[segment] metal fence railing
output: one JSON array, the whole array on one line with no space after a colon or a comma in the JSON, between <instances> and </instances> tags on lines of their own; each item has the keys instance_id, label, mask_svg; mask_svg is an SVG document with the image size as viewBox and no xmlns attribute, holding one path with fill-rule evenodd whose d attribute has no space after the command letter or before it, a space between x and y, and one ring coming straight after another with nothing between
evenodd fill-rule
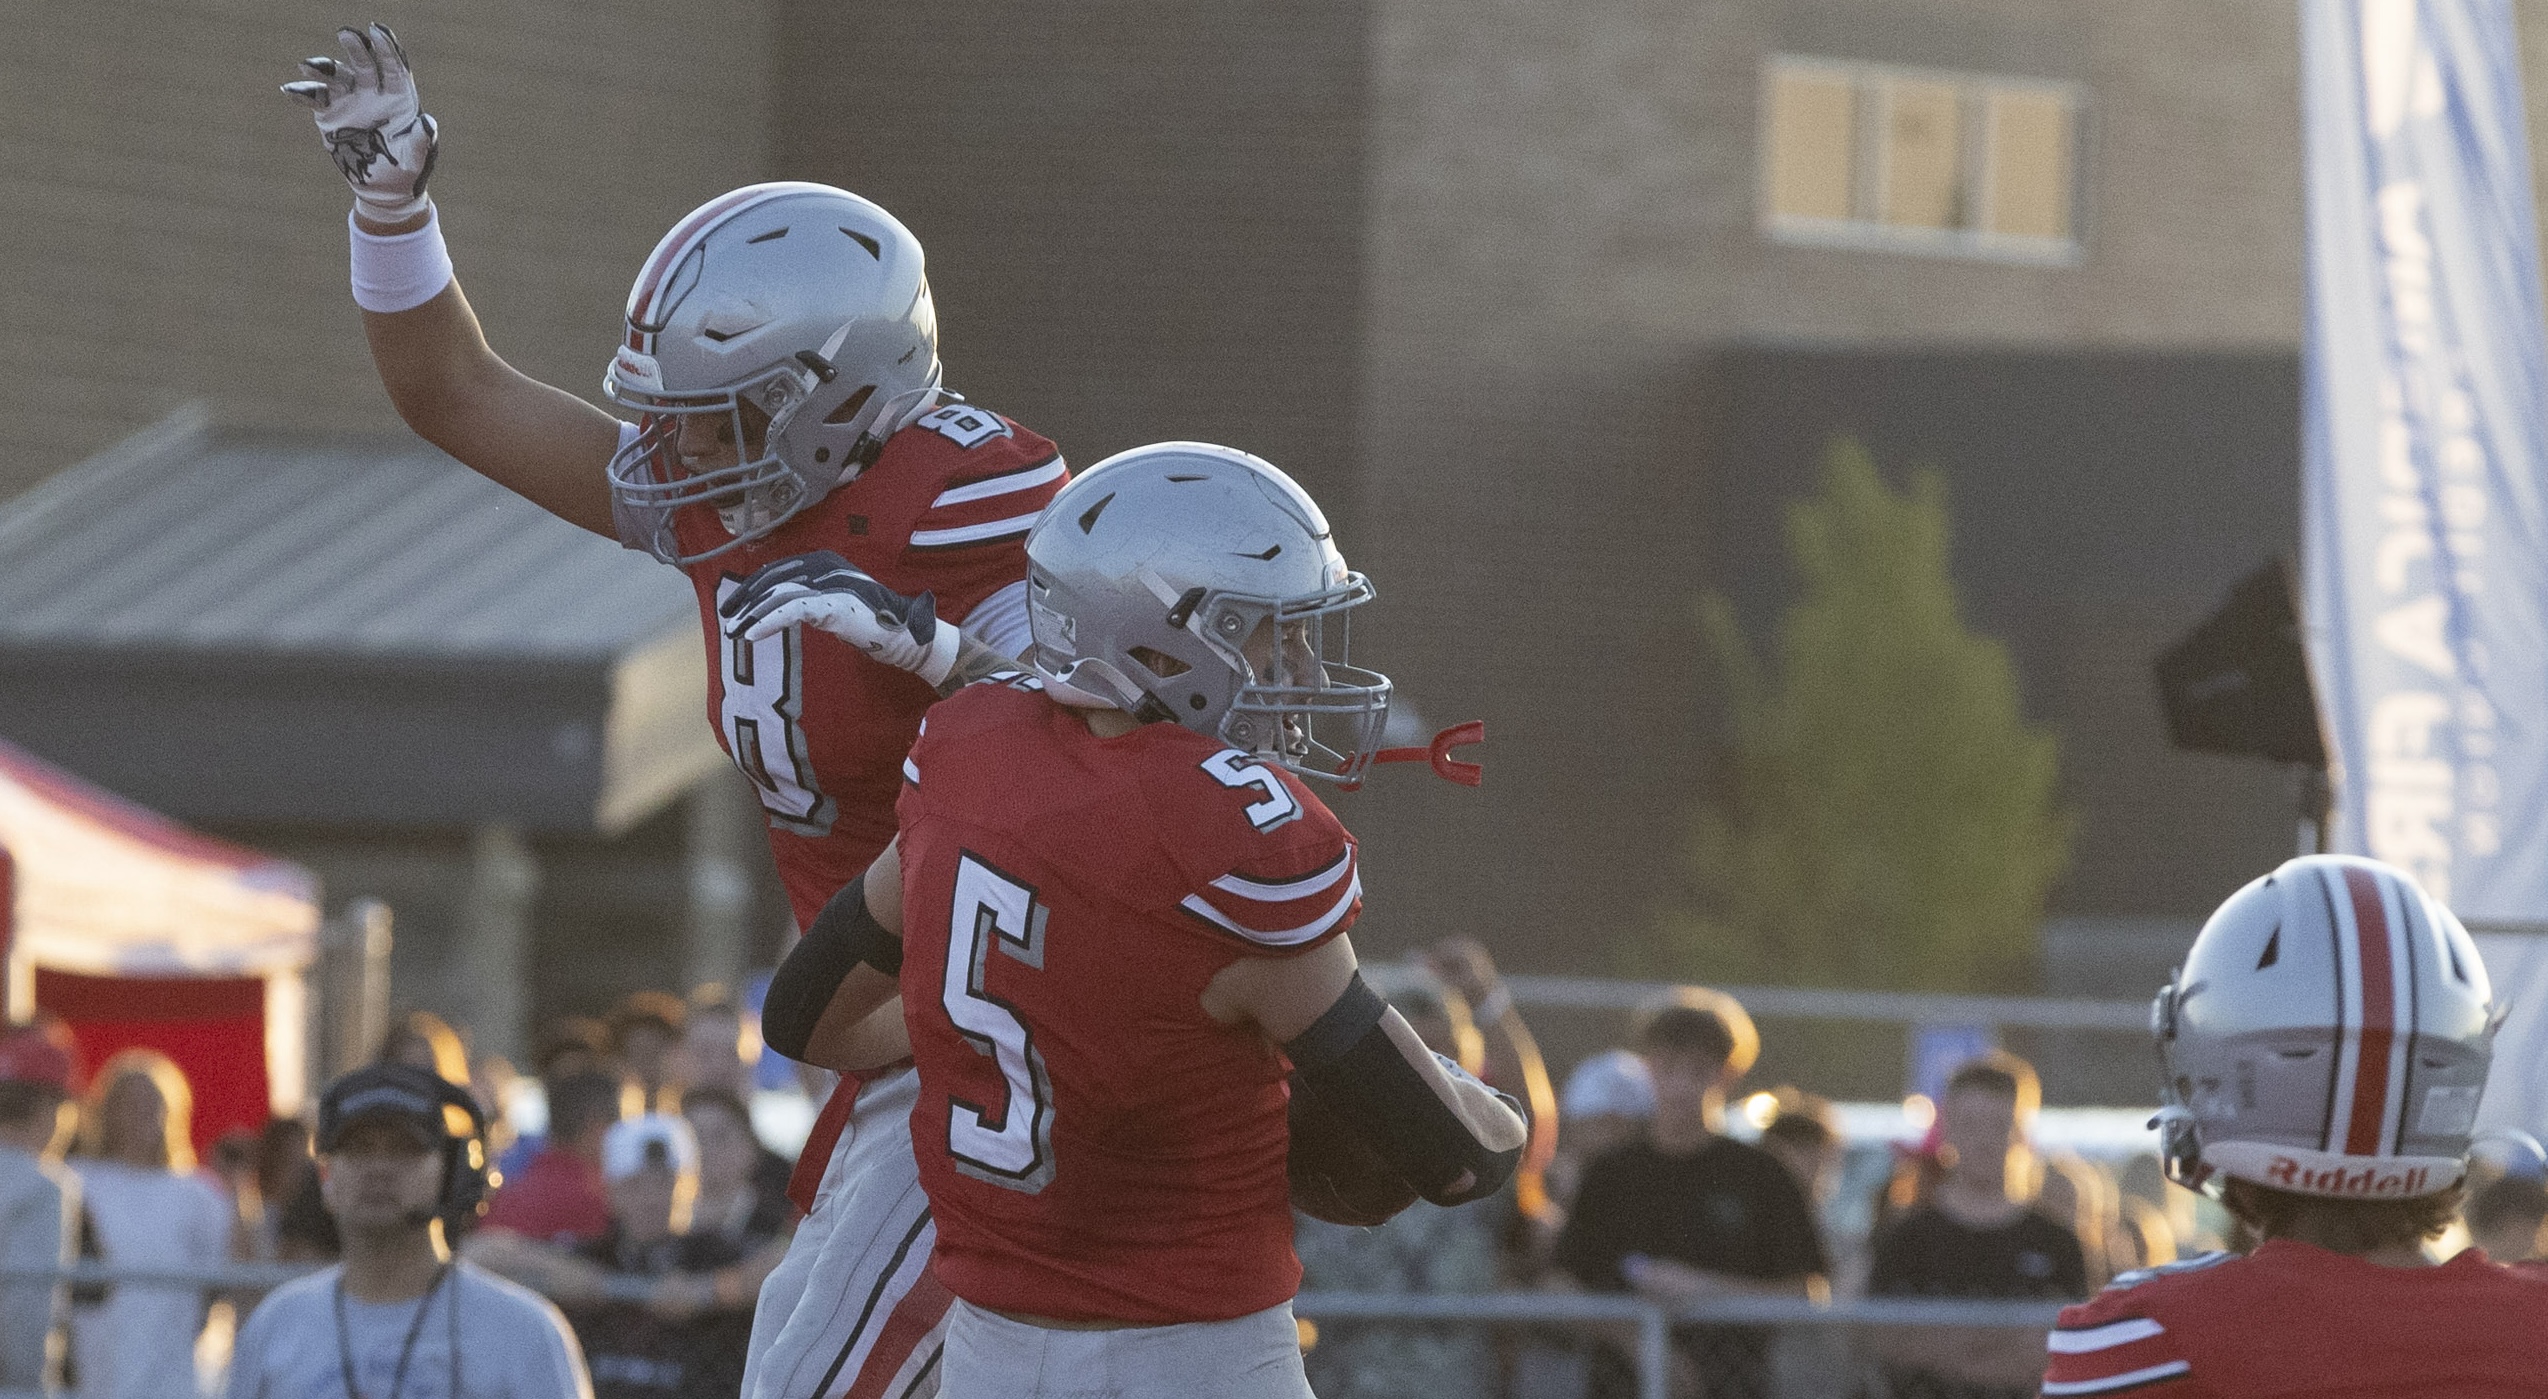
<instances>
[{"instance_id":1,"label":"metal fence railing","mask_svg":"<svg viewBox=\"0 0 2548 1399\"><path fill-rule=\"evenodd\" d=\"M1789 1297L1726 1296L1675 1311L1632 1296L1511 1291L1479 1294L1397 1294L1307 1291L1293 1302L1296 1315L1315 1324L1404 1324L1423 1327L1559 1328L1589 1340L1617 1336L1639 1399L1672 1399L1676 1339L1705 1328L1753 1328L1775 1332L1810 1328L1818 1334L1872 1330L1942 1333L2031 1331L2039 1336L2053 1326L2060 1303L1866 1298L1824 1303ZM83 1262L58 1268L0 1267L0 1283L44 1282L200 1290L207 1293L257 1293L316 1271L311 1265L231 1264L215 1268L130 1267ZM603 1285L604 1295L614 1301L645 1302L660 1279L614 1274ZM1750 1394L1723 1395L1711 1390L1707 1399L1780 1399L1780 1392L1765 1381Z\"/></svg>"},{"instance_id":2,"label":"metal fence railing","mask_svg":"<svg viewBox=\"0 0 2548 1399\"><path fill-rule=\"evenodd\" d=\"M1633 1296L1511 1292L1484 1294L1368 1294L1310 1291L1295 1298L1295 1314L1313 1322L1394 1322L1501 1326L1554 1325L1578 1328L1605 1327L1630 1333L1634 1340L1622 1350L1633 1367L1637 1399L1669 1399L1673 1392L1674 1337L1704 1327L1811 1328L1822 1334L1865 1329L1964 1334L1986 1331L2027 1331L2039 1337L2052 1328L2062 1304L2055 1302L1981 1301L1934 1299L1859 1299L1820 1303L1801 1298L1727 1296L1674 1311ZM1724 1395L1709 1390L1708 1399L1776 1399L1780 1392L1765 1376L1747 1393ZM1824 1399L1831 1391L1814 1388L1802 1391Z\"/></svg>"}]
</instances>

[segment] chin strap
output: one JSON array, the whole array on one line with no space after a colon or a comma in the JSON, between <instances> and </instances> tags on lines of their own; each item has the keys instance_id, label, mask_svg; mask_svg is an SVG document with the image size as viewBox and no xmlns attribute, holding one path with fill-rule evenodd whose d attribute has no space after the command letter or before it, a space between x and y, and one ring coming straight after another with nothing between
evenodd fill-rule
<instances>
[{"instance_id":1,"label":"chin strap","mask_svg":"<svg viewBox=\"0 0 2548 1399\"><path fill-rule=\"evenodd\" d=\"M1482 745L1485 740L1483 720L1470 720L1443 730L1435 736L1428 746L1387 748L1379 750L1371 759L1373 765L1389 763L1427 762L1438 776L1457 785L1477 787L1482 785L1483 773L1482 763L1458 760L1449 756L1453 750L1470 745ZM1363 783L1359 780L1343 785L1343 790L1357 790Z\"/></svg>"}]
</instances>

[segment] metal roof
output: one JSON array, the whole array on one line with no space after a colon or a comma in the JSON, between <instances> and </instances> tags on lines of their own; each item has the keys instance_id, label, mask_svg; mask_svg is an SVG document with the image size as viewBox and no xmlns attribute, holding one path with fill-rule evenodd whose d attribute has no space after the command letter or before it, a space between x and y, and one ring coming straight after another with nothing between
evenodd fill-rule
<instances>
[{"instance_id":1,"label":"metal roof","mask_svg":"<svg viewBox=\"0 0 2548 1399\"><path fill-rule=\"evenodd\" d=\"M679 572L559 520L412 437L313 437L214 430L192 407L0 505L0 646L320 654L343 658L600 659L695 625L691 589Z\"/></svg>"}]
</instances>

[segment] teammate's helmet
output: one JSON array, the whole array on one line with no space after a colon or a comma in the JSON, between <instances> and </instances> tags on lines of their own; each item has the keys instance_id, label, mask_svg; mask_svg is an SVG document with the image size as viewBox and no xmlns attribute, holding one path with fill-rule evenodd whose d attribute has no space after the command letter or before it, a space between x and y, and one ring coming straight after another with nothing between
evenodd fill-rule
<instances>
[{"instance_id":1,"label":"teammate's helmet","mask_svg":"<svg viewBox=\"0 0 2548 1399\"><path fill-rule=\"evenodd\" d=\"M606 372L604 390L613 401L643 413L641 433L609 463L614 509L623 535L669 563L690 564L766 534L871 463L887 438L933 405L940 392L936 318L918 241L884 209L851 193L821 184L786 182L746 186L702 205L664 237L642 267L627 302L625 339ZM740 459L730 467L691 476L675 458L683 418L724 414ZM675 513L693 505L716 509L730 539L685 555L675 539ZM746 403L768 422L758 454L747 449Z\"/></svg>"},{"instance_id":2,"label":"teammate's helmet","mask_svg":"<svg viewBox=\"0 0 2548 1399\"><path fill-rule=\"evenodd\" d=\"M1306 776L1354 780L1367 768L1385 722L1391 686L1386 676L1349 665L1349 612L1375 596L1369 580L1347 569L1317 503L1281 470L1243 451L1200 443L1168 442L1120 452L1075 479L1055 498L1027 538L1032 666L1047 679L1148 720L1170 719Z\"/></svg>"},{"instance_id":3,"label":"teammate's helmet","mask_svg":"<svg viewBox=\"0 0 2548 1399\"><path fill-rule=\"evenodd\" d=\"M2489 980L2472 940L2455 916L2393 865L2346 855L2295 858L2232 895L2206 923L2174 981L2159 993L2151 1014L2163 1068L2162 1155L2172 1179L2198 1187L2215 1173L2286 1191L2339 1198L2408 1198L2444 1191L2460 1178L2491 1055L2493 1020Z\"/></svg>"}]
</instances>

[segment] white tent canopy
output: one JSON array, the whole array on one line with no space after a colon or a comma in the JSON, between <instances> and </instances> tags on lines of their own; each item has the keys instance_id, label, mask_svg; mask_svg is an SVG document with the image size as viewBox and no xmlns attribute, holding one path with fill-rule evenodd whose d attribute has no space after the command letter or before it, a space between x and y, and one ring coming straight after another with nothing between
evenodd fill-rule
<instances>
[{"instance_id":1,"label":"white tent canopy","mask_svg":"<svg viewBox=\"0 0 2548 1399\"><path fill-rule=\"evenodd\" d=\"M279 1108L296 1104L302 1092L305 1002L302 972L316 957L321 916L315 879L301 867L195 832L0 743L0 950L5 950L7 1016L17 1020L34 1012L38 969L92 976L159 978L248 977L265 981L268 1083Z\"/></svg>"}]
</instances>

